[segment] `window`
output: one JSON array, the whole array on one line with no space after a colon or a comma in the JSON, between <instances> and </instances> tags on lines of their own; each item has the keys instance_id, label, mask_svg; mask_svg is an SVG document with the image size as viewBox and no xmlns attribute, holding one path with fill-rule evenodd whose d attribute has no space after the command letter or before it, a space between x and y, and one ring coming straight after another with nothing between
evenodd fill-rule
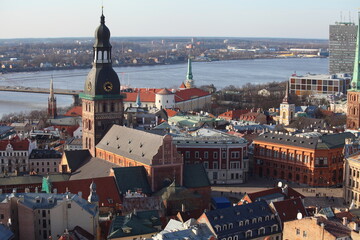
<instances>
[{"instance_id":1,"label":"window","mask_svg":"<svg viewBox=\"0 0 360 240\"><path fill-rule=\"evenodd\" d=\"M229 223L229 229L232 229L233 227L233 223Z\"/></svg>"},{"instance_id":2,"label":"window","mask_svg":"<svg viewBox=\"0 0 360 240\"><path fill-rule=\"evenodd\" d=\"M185 154L185 158L188 158L186 159L190 158L190 151L186 151Z\"/></svg>"},{"instance_id":3,"label":"window","mask_svg":"<svg viewBox=\"0 0 360 240\"><path fill-rule=\"evenodd\" d=\"M296 229L296 235L300 235L300 229Z\"/></svg>"},{"instance_id":4,"label":"window","mask_svg":"<svg viewBox=\"0 0 360 240\"><path fill-rule=\"evenodd\" d=\"M236 152L231 152L231 158L234 159L238 159L240 156L240 152L238 151L234 151Z\"/></svg>"},{"instance_id":5,"label":"window","mask_svg":"<svg viewBox=\"0 0 360 240\"><path fill-rule=\"evenodd\" d=\"M205 151L204 154L204 159L208 159L209 156L208 151Z\"/></svg>"},{"instance_id":6,"label":"window","mask_svg":"<svg viewBox=\"0 0 360 240\"><path fill-rule=\"evenodd\" d=\"M240 221L239 224L239 226L243 226L243 221Z\"/></svg>"},{"instance_id":7,"label":"window","mask_svg":"<svg viewBox=\"0 0 360 240\"><path fill-rule=\"evenodd\" d=\"M227 225L225 223L223 226L223 230L227 230Z\"/></svg>"},{"instance_id":8,"label":"window","mask_svg":"<svg viewBox=\"0 0 360 240\"><path fill-rule=\"evenodd\" d=\"M214 159L218 159L218 152L213 152L213 157Z\"/></svg>"},{"instance_id":9,"label":"window","mask_svg":"<svg viewBox=\"0 0 360 240\"><path fill-rule=\"evenodd\" d=\"M247 231L246 232L246 237L248 238L252 237L252 232L253 231L249 230Z\"/></svg>"},{"instance_id":10,"label":"window","mask_svg":"<svg viewBox=\"0 0 360 240\"><path fill-rule=\"evenodd\" d=\"M224 152L222 152L222 159L226 159L227 154L224 150Z\"/></svg>"},{"instance_id":11,"label":"window","mask_svg":"<svg viewBox=\"0 0 360 240\"><path fill-rule=\"evenodd\" d=\"M303 237L307 237L307 232L305 231L303 231Z\"/></svg>"},{"instance_id":12,"label":"window","mask_svg":"<svg viewBox=\"0 0 360 240\"><path fill-rule=\"evenodd\" d=\"M275 232L278 231L278 224L277 226L276 224L271 227L271 232Z\"/></svg>"},{"instance_id":13,"label":"window","mask_svg":"<svg viewBox=\"0 0 360 240\"><path fill-rule=\"evenodd\" d=\"M204 161L203 164L204 168L207 169L209 168L209 163L206 161Z\"/></svg>"},{"instance_id":14,"label":"window","mask_svg":"<svg viewBox=\"0 0 360 240\"><path fill-rule=\"evenodd\" d=\"M200 158L200 156L199 151L195 151L195 157L196 159Z\"/></svg>"},{"instance_id":15,"label":"window","mask_svg":"<svg viewBox=\"0 0 360 240\"><path fill-rule=\"evenodd\" d=\"M230 164L230 169L239 169L240 167L240 162L238 161L234 162L236 161L231 161Z\"/></svg>"},{"instance_id":16,"label":"window","mask_svg":"<svg viewBox=\"0 0 360 240\"><path fill-rule=\"evenodd\" d=\"M213 163L213 169L218 169L218 163L219 162L215 161Z\"/></svg>"},{"instance_id":17,"label":"window","mask_svg":"<svg viewBox=\"0 0 360 240\"><path fill-rule=\"evenodd\" d=\"M265 227L264 229L263 227L259 229L258 232L259 235L264 235L265 233Z\"/></svg>"}]
</instances>

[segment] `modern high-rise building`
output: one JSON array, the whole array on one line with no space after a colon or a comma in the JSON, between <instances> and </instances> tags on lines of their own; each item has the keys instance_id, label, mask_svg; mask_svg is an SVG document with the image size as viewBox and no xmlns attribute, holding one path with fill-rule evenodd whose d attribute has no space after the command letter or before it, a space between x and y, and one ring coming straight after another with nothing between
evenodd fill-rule
<instances>
[{"instance_id":1,"label":"modern high-rise building","mask_svg":"<svg viewBox=\"0 0 360 240\"><path fill-rule=\"evenodd\" d=\"M330 25L329 30L329 74L346 73L352 73L354 64L355 53L356 41L357 27L354 23L350 22L336 22L335 25Z\"/></svg>"}]
</instances>

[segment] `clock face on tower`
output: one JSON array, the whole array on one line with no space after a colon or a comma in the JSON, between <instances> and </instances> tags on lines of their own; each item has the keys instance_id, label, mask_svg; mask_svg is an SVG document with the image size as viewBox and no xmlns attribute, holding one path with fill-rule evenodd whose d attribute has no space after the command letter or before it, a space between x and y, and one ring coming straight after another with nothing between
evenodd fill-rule
<instances>
[{"instance_id":1,"label":"clock face on tower","mask_svg":"<svg viewBox=\"0 0 360 240\"><path fill-rule=\"evenodd\" d=\"M103 86L104 90L108 92L110 92L113 88L113 84L110 82L105 82Z\"/></svg>"}]
</instances>

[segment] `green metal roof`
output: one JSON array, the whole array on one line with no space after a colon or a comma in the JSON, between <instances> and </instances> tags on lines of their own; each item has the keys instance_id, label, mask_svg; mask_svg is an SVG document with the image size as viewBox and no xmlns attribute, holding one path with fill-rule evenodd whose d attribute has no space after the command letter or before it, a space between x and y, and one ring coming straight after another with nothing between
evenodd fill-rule
<instances>
[{"instance_id":1,"label":"green metal roof","mask_svg":"<svg viewBox=\"0 0 360 240\"><path fill-rule=\"evenodd\" d=\"M144 167L142 166L136 166L134 167L125 167L113 168L114 174L118 189L120 193L121 194L125 194L128 190L135 191L140 188L142 192L146 194L150 194L152 193L151 188L149 184L146 171Z\"/></svg>"},{"instance_id":2,"label":"green metal roof","mask_svg":"<svg viewBox=\"0 0 360 240\"><path fill-rule=\"evenodd\" d=\"M360 66L359 68L360 62L360 11L358 14L359 18L359 22L357 30L357 37L355 55L354 66L352 79L351 86L351 91L360 91Z\"/></svg>"},{"instance_id":3,"label":"green metal roof","mask_svg":"<svg viewBox=\"0 0 360 240\"><path fill-rule=\"evenodd\" d=\"M189 188L206 187L211 185L204 167L202 164L185 164L184 166L184 170L183 183L185 187Z\"/></svg>"}]
</instances>

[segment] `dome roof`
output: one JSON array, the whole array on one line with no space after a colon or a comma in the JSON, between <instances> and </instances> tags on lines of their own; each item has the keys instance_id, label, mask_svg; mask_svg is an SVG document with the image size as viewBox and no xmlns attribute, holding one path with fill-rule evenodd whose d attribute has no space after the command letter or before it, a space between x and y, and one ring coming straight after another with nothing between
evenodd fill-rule
<instances>
[{"instance_id":1,"label":"dome roof","mask_svg":"<svg viewBox=\"0 0 360 240\"><path fill-rule=\"evenodd\" d=\"M100 24L95 31L95 42L94 47L111 47L110 40L110 31L106 25L105 24L105 17L102 13Z\"/></svg>"}]
</instances>

